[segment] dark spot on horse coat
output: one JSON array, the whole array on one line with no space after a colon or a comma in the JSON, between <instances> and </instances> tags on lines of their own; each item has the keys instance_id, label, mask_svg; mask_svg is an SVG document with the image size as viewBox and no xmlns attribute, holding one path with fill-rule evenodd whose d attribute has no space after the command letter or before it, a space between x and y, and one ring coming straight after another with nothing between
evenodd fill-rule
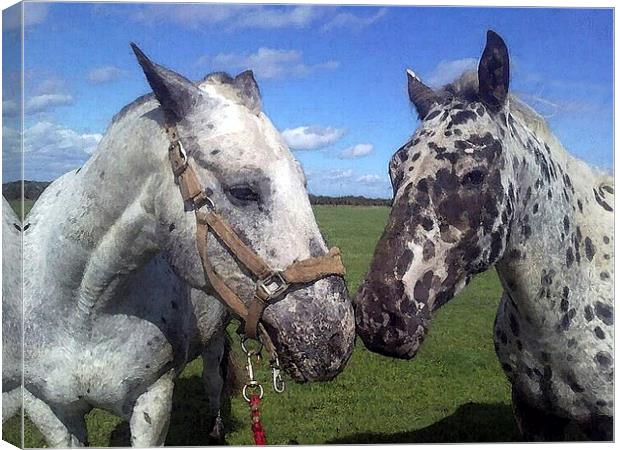
<instances>
[{"instance_id":1,"label":"dark spot on horse coat","mask_svg":"<svg viewBox=\"0 0 620 450\"><path fill-rule=\"evenodd\" d=\"M429 296L429 292L431 287L431 283L433 275L433 271L427 271L422 278L417 281L414 287L414 297L417 301L424 302L428 300Z\"/></svg>"},{"instance_id":2,"label":"dark spot on horse coat","mask_svg":"<svg viewBox=\"0 0 620 450\"><path fill-rule=\"evenodd\" d=\"M610 276L608 272L606 271L602 271L600 274L601 281L602 280L606 280L610 278Z\"/></svg>"},{"instance_id":3,"label":"dark spot on horse coat","mask_svg":"<svg viewBox=\"0 0 620 450\"><path fill-rule=\"evenodd\" d=\"M546 269L543 269L541 276L541 282L542 286L547 286L545 287L551 286L554 277L556 273L554 269L550 269L548 272Z\"/></svg>"},{"instance_id":4,"label":"dark spot on horse coat","mask_svg":"<svg viewBox=\"0 0 620 450\"><path fill-rule=\"evenodd\" d=\"M593 320L594 318L594 313L592 307L589 305L587 305L584 309L584 316L587 322L588 321L589 322Z\"/></svg>"},{"instance_id":5,"label":"dark spot on horse coat","mask_svg":"<svg viewBox=\"0 0 620 450\"><path fill-rule=\"evenodd\" d=\"M212 150L211 153L210 151L211 155L216 155L221 152L220 151L219 149L218 149L214 149L216 150Z\"/></svg>"},{"instance_id":6,"label":"dark spot on horse coat","mask_svg":"<svg viewBox=\"0 0 620 450\"><path fill-rule=\"evenodd\" d=\"M595 305L595 313L598 318L606 325L613 325L613 307L605 304L601 302L597 301Z\"/></svg>"},{"instance_id":7,"label":"dark spot on horse coat","mask_svg":"<svg viewBox=\"0 0 620 450\"><path fill-rule=\"evenodd\" d=\"M410 266L414 256L413 252L407 247L400 256L397 261L396 266L397 273L404 274L405 272Z\"/></svg>"},{"instance_id":8,"label":"dark spot on horse coat","mask_svg":"<svg viewBox=\"0 0 620 450\"><path fill-rule=\"evenodd\" d=\"M586 236L585 241L585 252L586 258L591 262L593 258L596 251L596 250L590 238Z\"/></svg>"},{"instance_id":9,"label":"dark spot on horse coat","mask_svg":"<svg viewBox=\"0 0 620 450\"><path fill-rule=\"evenodd\" d=\"M605 244L609 244L610 242L610 238L607 236L603 236L603 241Z\"/></svg>"},{"instance_id":10,"label":"dark spot on horse coat","mask_svg":"<svg viewBox=\"0 0 620 450\"><path fill-rule=\"evenodd\" d=\"M612 363L613 359L611 355L607 352L603 351L596 353L595 359L601 368L608 368Z\"/></svg>"},{"instance_id":11,"label":"dark spot on horse coat","mask_svg":"<svg viewBox=\"0 0 620 450\"><path fill-rule=\"evenodd\" d=\"M596 326L594 330L594 332L597 338L600 339L605 339L605 334L603 330L598 326Z\"/></svg>"},{"instance_id":12,"label":"dark spot on horse coat","mask_svg":"<svg viewBox=\"0 0 620 450\"><path fill-rule=\"evenodd\" d=\"M435 111L431 111L424 119L426 121L431 120L438 116L441 112L441 110L433 110Z\"/></svg>"},{"instance_id":13,"label":"dark spot on horse coat","mask_svg":"<svg viewBox=\"0 0 620 450\"><path fill-rule=\"evenodd\" d=\"M435 245L432 240L428 239L424 242L423 249L423 261L427 261L435 256Z\"/></svg>"},{"instance_id":14,"label":"dark spot on horse coat","mask_svg":"<svg viewBox=\"0 0 620 450\"><path fill-rule=\"evenodd\" d=\"M568 216L565 215L563 219L563 225L565 233L568 233L570 228L570 224Z\"/></svg>"},{"instance_id":15,"label":"dark spot on horse coat","mask_svg":"<svg viewBox=\"0 0 620 450\"><path fill-rule=\"evenodd\" d=\"M171 232L175 229L175 225L174 223L170 223L169 228L169 232Z\"/></svg>"},{"instance_id":16,"label":"dark spot on horse coat","mask_svg":"<svg viewBox=\"0 0 620 450\"><path fill-rule=\"evenodd\" d=\"M613 210L614 209L601 198L596 190L597 189L593 189L595 199L600 206L607 211L612 212Z\"/></svg>"},{"instance_id":17,"label":"dark spot on horse coat","mask_svg":"<svg viewBox=\"0 0 620 450\"><path fill-rule=\"evenodd\" d=\"M583 213L583 204L581 200L579 199L578 198L577 203L578 207L580 212Z\"/></svg>"},{"instance_id":18,"label":"dark spot on horse coat","mask_svg":"<svg viewBox=\"0 0 620 450\"><path fill-rule=\"evenodd\" d=\"M571 322L575 315L576 315L576 311L573 307L573 309L571 309L563 315L559 326L558 331L567 331L570 327Z\"/></svg>"},{"instance_id":19,"label":"dark spot on horse coat","mask_svg":"<svg viewBox=\"0 0 620 450\"><path fill-rule=\"evenodd\" d=\"M529 224L523 224L521 230L522 234L526 240L527 239L531 236L531 234L532 230Z\"/></svg>"},{"instance_id":20,"label":"dark spot on horse coat","mask_svg":"<svg viewBox=\"0 0 620 450\"><path fill-rule=\"evenodd\" d=\"M566 251L566 264L569 269L572 265L574 261L573 251L571 247L568 247Z\"/></svg>"},{"instance_id":21,"label":"dark spot on horse coat","mask_svg":"<svg viewBox=\"0 0 620 450\"><path fill-rule=\"evenodd\" d=\"M581 393L585 391L584 387L580 384L579 384L575 378L575 376L573 373L569 373L567 374L566 375L566 381L571 390L576 393Z\"/></svg>"}]
</instances>

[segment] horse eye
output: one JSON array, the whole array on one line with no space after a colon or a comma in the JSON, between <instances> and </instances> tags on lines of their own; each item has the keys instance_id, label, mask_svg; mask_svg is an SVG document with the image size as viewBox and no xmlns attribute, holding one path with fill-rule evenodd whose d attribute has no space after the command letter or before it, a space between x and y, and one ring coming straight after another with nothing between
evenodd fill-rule
<instances>
[{"instance_id":1,"label":"horse eye","mask_svg":"<svg viewBox=\"0 0 620 450\"><path fill-rule=\"evenodd\" d=\"M250 202L259 200L259 194L253 190L250 186L246 185L241 185L239 186L234 186L229 189L230 194L238 200Z\"/></svg>"},{"instance_id":2,"label":"horse eye","mask_svg":"<svg viewBox=\"0 0 620 450\"><path fill-rule=\"evenodd\" d=\"M479 185L483 182L485 175L484 171L478 170L472 170L463 176L463 184L470 185Z\"/></svg>"}]
</instances>

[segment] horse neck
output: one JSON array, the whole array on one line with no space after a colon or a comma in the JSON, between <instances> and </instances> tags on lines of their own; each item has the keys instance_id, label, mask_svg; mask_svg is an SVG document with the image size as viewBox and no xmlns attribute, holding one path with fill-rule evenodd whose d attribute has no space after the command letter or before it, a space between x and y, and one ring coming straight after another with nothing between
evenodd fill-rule
<instances>
[{"instance_id":1,"label":"horse neck","mask_svg":"<svg viewBox=\"0 0 620 450\"><path fill-rule=\"evenodd\" d=\"M92 234L92 249L86 261L78 292L77 314L83 318L89 316L95 308L100 308L110 299L118 281L144 264L160 250L157 235L157 221L153 204L154 192L163 185L162 166L167 146L165 134L156 121L144 117L139 111L111 124L96 153L82 169L82 198L95 199L83 211L82 221L74 225ZM78 228L74 233L81 233Z\"/></svg>"},{"instance_id":2,"label":"horse neck","mask_svg":"<svg viewBox=\"0 0 620 450\"><path fill-rule=\"evenodd\" d=\"M592 247L603 246L604 230L608 229L607 237L612 228L613 213L601 218L602 226L591 219L593 215L600 216L602 211L593 194L593 189L598 190L601 179L590 167L570 156L556 138L546 130L538 133L513 118L513 124L508 131L511 138L507 160L508 174L506 178L514 185L515 195L514 210L509 237L505 251L497 266L498 274L506 291L512 299L520 303L521 309L527 311L530 305L537 315L536 305L541 295L558 301L568 284L580 277L580 273L588 270L588 263L594 258L604 258L604 253L592 255ZM579 301L579 296L574 294L575 301Z\"/></svg>"}]
</instances>

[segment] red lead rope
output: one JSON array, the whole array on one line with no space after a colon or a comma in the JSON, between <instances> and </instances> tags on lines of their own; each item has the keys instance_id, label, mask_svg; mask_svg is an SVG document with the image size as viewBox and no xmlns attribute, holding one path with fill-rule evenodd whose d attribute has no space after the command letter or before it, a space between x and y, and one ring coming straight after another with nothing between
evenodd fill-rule
<instances>
[{"instance_id":1,"label":"red lead rope","mask_svg":"<svg viewBox=\"0 0 620 450\"><path fill-rule=\"evenodd\" d=\"M259 409L261 400L259 394L252 394L249 401L251 416L252 425L251 426L252 431L255 445L266 445L266 438L265 431L261 422L260 417L260 411Z\"/></svg>"}]
</instances>

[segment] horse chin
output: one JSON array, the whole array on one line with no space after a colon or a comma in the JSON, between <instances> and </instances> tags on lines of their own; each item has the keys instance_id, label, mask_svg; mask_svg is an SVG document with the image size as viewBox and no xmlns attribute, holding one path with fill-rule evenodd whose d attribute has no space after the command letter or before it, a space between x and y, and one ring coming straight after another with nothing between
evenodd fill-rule
<instances>
[{"instance_id":1,"label":"horse chin","mask_svg":"<svg viewBox=\"0 0 620 450\"><path fill-rule=\"evenodd\" d=\"M329 277L292 292L283 299L267 308L263 316L263 323L274 344L282 367L297 382L331 380L342 371L353 351L355 335L355 326L352 307L344 281L338 277Z\"/></svg>"},{"instance_id":2,"label":"horse chin","mask_svg":"<svg viewBox=\"0 0 620 450\"><path fill-rule=\"evenodd\" d=\"M356 327L357 334L362 340L366 348L371 351L385 356L403 359L411 359L415 357L426 336L430 318L426 307L420 311L416 310L412 301L400 291L398 296L390 296L390 290L388 286L381 286L384 296L377 293L366 285L362 285L354 300Z\"/></svg>"}]
</instances>

